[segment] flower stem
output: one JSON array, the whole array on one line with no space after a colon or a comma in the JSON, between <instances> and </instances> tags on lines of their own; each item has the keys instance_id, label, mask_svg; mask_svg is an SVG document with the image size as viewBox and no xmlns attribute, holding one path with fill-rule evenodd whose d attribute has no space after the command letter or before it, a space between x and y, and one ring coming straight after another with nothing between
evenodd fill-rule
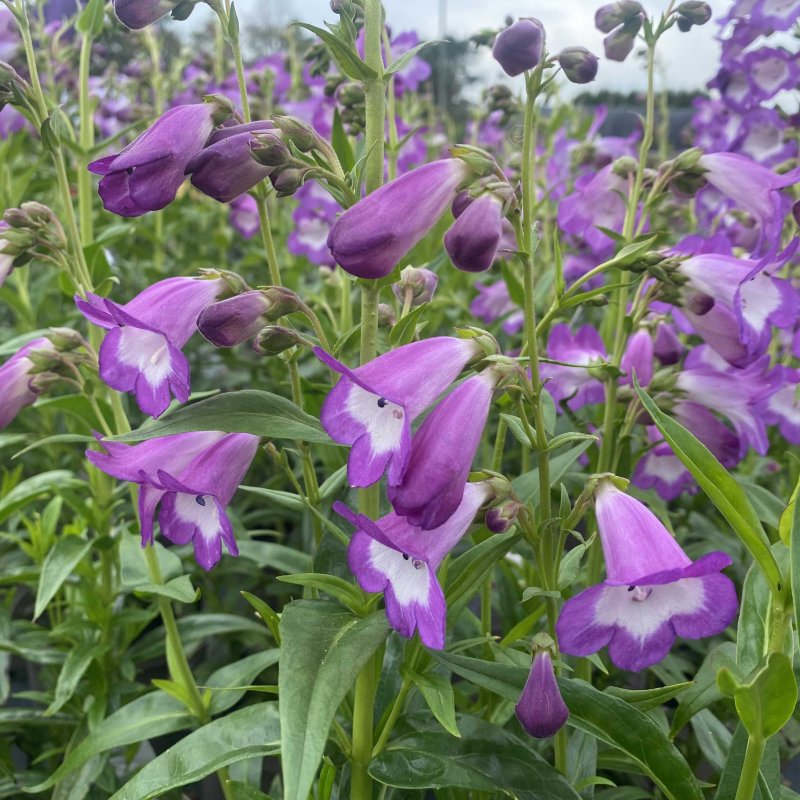
<instances>
[{"instance_id":1,"label":"flower stem","mask_svg":"<svg viewBox=\"0 0 800 800\"><path fill-rule=\"evenodd\" d=\"M92 39L91 34L85 34L81 43L79 70L79 139L82 152L77 164L78 172L78 194L81 240L84 247L93 241L92 197L93 193L91 175L88 170L91 149L94 145L94 125L89 88L89 72L91 56Z\"/></svg>"},{"instance_id":2,"label":"flower stem","mask_svg":"<svg viewBox=\"0 0 800 800\"><path fill-rule=\"evenodd\" d=\"M764 752L766 741L760 737L755 737L749 736L737 790L734 800L752 800L757 783L761 761Z\"/></svg>"}]
</instances>

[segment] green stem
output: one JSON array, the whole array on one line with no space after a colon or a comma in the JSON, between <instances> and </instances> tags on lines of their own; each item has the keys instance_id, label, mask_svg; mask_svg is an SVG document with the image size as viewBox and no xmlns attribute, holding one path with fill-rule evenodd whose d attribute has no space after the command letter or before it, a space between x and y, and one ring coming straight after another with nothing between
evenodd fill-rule
<instances>
[{"instance_id":1,"label":"green stem","mask_svg":"<svg viewBox=\"0 0 800 800\"><path fill-rule=\"evenodd\" d=\"M761 761L765 747L766 742L763 738L751 736L748 739L744 760L735 797L735 800L752 800L757 784Z\"/></svg>"},{"instance_id":2,"label":"green stem","mask_svg":"<svg viewBox=\"0 0 800 800\"><path fill-rule=\"evenodd\" d=\"M351 800L372 800L372 779L367 769L372 756L373 744L373 717L375 694L377 686L374 657L372 656L356 678L353 714L352 746L351 755Z\"/></svg>"},{"instance_id":3,"label":"green stem","mask_svg":"<svg viewBox=\"0 0 800 800\"><path fill-rule=\"evenodd\" d=\"M90 152L94 144L94 125L89 88L89 79L92 39L91 35L85 35L81 43L79 70L79 136L82 153L77 160L78 176L78 192L81 239L83 246L87 245L93 241L93 230L92 207L93 190L91 176L88 170L88 164L91 157Z\"/></svg>"},{"instance_id":4,"label":"green stem","mask_svg":"<svg viewBox=\"0 0 800 800\"><path fill-rule=\"evenodd\" d=\"M272 236L269 217L265 198L258 192L255 197L259 219L259 226L266 257L270 278L270 284L277 286L282 286L277 254Z\"/></svg>"},{"instance_id":5,"label":"green stem","mask_svg":"<svg viewBox=\"0 0 800 800\"><path fill-rule=\"evenodd\" d=\"M381 730L377 741L371 755L373 759L382 752L386 745L397 720L402 712L409 692L412 684L411 678L407 676L403 678L403 682L389 714Z\"/></svg>"}]
</instances>

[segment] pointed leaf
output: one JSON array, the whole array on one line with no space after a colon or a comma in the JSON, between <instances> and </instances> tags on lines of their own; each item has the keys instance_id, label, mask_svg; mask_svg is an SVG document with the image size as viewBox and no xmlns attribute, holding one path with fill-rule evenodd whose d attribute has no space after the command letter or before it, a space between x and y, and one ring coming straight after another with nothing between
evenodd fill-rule
<instances>
[{"instance_id":1,"label":"pointed leaf","mask_svg":"<svg viewBox=\"0 0 800 800\"><path fill-rule=\"evenodd\" d=\"M414 683L420 691L432 713L446 731L457 738L461 736L456 720L454 691L451 682L442 675L434 673L428 673L424 675L413 673L411 677Z\"/></svg>"},{"instance_id":2,"label":"pointed leaf","mask_svg":"<svg viewBox=\"0 0 800 800\"><path fill-rule=\"evenodd\" d=\"M75 567L89 551L92 543L76 536L66 536L58 541L48 553L42 565L37 592L33 620L37 619L45 609L50 601L70 575Z\"/></svg>"},{"instance_id":3,"label":"pointed leaf","mask_svg":"<svg viewBox=\"0 0 800 800\"><path fill-rule=\"evenodd\" d=\"M391 76L401 71L407 67L415 56L416 56L424 49L430 46L443 43L444 40L429 40L421 43L412 48L401 55L390 64L384 71L384 76Z\"/></svg>"},{"instance_id":4,"label":"pointed leaf","mask_svg":"<svg viewBox=\"0 0 800 800\"><path fill-rule=\"evenodd\" d=\"M335 61L343 73L351 79L363 81L373 80L379 77L378 73L362 61L357 51L346 44L342 39L331 32L307 23L297 22L293 25L301 27L317 35L329 49Z\"/></svg>"}]
</instances>

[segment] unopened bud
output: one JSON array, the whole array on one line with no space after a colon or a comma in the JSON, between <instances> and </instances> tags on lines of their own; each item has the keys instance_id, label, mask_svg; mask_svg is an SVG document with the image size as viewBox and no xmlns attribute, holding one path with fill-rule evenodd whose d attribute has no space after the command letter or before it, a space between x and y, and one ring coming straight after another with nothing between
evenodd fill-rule
<instances>
[{"instance_id":1,"label":"unopened bud","mask_svg":"<svg viewBox=\"0 0 800 800\"><path fill-rule=\"evenodd\" d=\"M459 144L450 148L452 155L464 161L478 176L483 177L496 173L498 169L495 159L486 151L482 149L471 145Z\"/></svg>"},{"instance_id":2,"label":"unopened bud","mask_svg":"<svg viewBox=\"0 0 800 800\"><path fill-rule=\"evenodd\" d=\"M508 75L514 77L539 65L544 51L545 41L545 33L543 25L537 18L521 18L497 35L492 50L492 55Z\"/></svg>"},{"instance_id":3,"label":"unopened bud","mask_svg":"<svg viewBox=\"0 0 800 800\"><path fill-rule=\"evenodd\" d=\"M301 152L308 152L318 148L321 140L319 134L309 125L296 117L276 115L272 117L273 122L281 131L285 139L290 142Z\"/></svg>"},{"instance_id":4,"label":"unopened bud","mask_svg":"<svg viewBox=\"0 0 800 800\"><path fill-rule=\"evenodd\" d=\"M283 197L292 195L303 185L306 176L309 170L290 166L276 170L270 176L270 180L279 197Z\"/></svg>"},{"instance_id":5,"label":"unopened bud","mask_svg":"<svg viewBox=\"0 0 800 800\"><path fill-rule=\"evenodd\" d=\"M279 134L273 133L257 133L250 139L250 148L252 156L257 162L266 167L278 168L293 162L291 153Z\"/></svg>"},{"instance_id":6,"label":"unopened bud","mask_svg":"<svg viewBox=\"0 0 800 800\"><path fill-rule=\"evenodd\" d=\"M594 80L598 71L598 58L587 49L581 46L572 46L563 49L558 55L557 59L567 79L571 82L577 84L585 84Z\"/></svg>"},{"instance_id":7,"label":"unopened bud","mask_svg":"<svg viewBox=\"0 0 800 800\"><path fill-rule=\"evenodd\" d=\"M621 62L625 60L632 50L640 25L638 21L631 23L627 23L609 34L604 40L604 49L606 57L610 60Z\"/></svg>"},{"instance_id":8,"label":"unopened bud","mask_svg":"<svg viewBox=\"0 0 800 800\"><path fill-rule=\"evenodd\" d=\"M189 18L194 9L197 0L185 0L180 2L172 9L171 14L172 19L176 21L184 21Z\"/></svg>"},{"instance_id":9,"label":"unopened bud","mask_svg":"<svg viewBox=\"0 0 800 800\"><path fill-rule=\"evenodd\" d=\"M378 323L379 327L393 327L397 321L394 309L389 305L381 302L378 306Z\"/></svg>"},{"instance_id":10,"label":"unopened bud","mask_svg":"<svg viewBox=\"0 0 800 800\"><path fill-rule=\"evenodd\" d=\"M253 348L258 353L264 355L276 355L294 346L307 344L306 340L296 331L282 326L273 325L265 328L257 335Z\"/></svg>"},{"instance_id":11,"label":"unopened bud","mask_svg":"<svg viewBox=\"0 0 800 800\"><path fill-rule=\"evenodd\" d=\"M688 0L679 5L676 9L678 16L677 22L679 29L683 32L687 32L694 25L701 26L708 22L712 16L712 11L709 5L701 0Z\"/></svg>"},{"instance_id":12,"label":"unopened bud","mask_svg":"<svg viewBox=\"0 0 800 800\"><path fill-rule=\"evenodd\" d=\"M438 284L438 276L430 270L423 268L416 268L412 266L407 266L400 272L400 280L392 285L392 291L399 301L404 303L408 292L411 296L411 306L415 307L431 300Z\"/></svg>"},{"instance_id":13,"label":"unopened bud","mask_svg":"<svg viewBox=\"0 0 800 800\"><path fill-rule=\"evenodd\" d=\"M218 347L231 347L246 341L257 334L267 321L265 316L270 304L262 291L249 291L244 293L206 306L198 315L197 326L203 337Z\"/></svg>"},{"instance_id":14,"label":"unopened bud","mask_svg":"<svg viewBox=\"0 0 800 800\"><path fill-rule=\"evenodd\" d=\"M339 103L344 106L360 106L365 104L366 98L366 93L361 83L348 82L340 85L336 91L336 98Z\"/></svg>"},{"instance_id":15,"label":"unopened bud","mask_svg":"<svg viewBox=\"0 0 800 800\"><path fill-rule=\"evenodd\" d=\"M675 158L673 162L677 169L682 170L691 170L696 168L700 159L704 154L704 152L701 148L695 147L681 152Z\"/></svg>"},{"instance_id":16,"label":"unopened bud","mask_svg":"<svg viewBox=\"0 0 800 800\"><path fill-rule=\"evenodd\" d=\"M603 6L596 11L595 18L595 25L597 29L604 33L609 33L619 26L638 18L639 20L644 14L644 10L641 4L633 0L618 0L620 1Z\"/></svg>"},{"instance_id":17,"label":"unopened bud","mask_svg":"<svg viewBox=\"0 0 800 800\"><path fill-rule=\"evenodd\" d=\"M204 102L212 104L214 107L212 114L212 120L215 126L219 126L233 117L235 109L232 101L227 97L223 95L218 95L207 95L202 98Z\"/></svg>"},{"instance_id":18,"label":"unopened bud","mask_svg":"<svg viewBox=\"0 0 800 800\"><path fill-rule=\"evenodd\" d=\"M466 326L456 329L457 336L463 339L474 339L480 350L476 355L475 360L470 365L487 357L494 356L500 353L500 348L499 344L493 335L483 329L471 326Z\"/></svg>"},{"instance_id":19,"label":"unopened bud","mask_svg":"<svg viewBox=\"0 0 800 800\"><path fill-rule=\"evenodd\" d=\"M485 515L485 524L488 529L494 533L505 533L514 525L521 506L518 501L511 499L507 499L499 504L488 509Z\"/></svg>"},{"instance_id":20,"label":"unopened bud","mask_svg":"<svg viewBox=\"0 0 800 800\"><path fill-rule=\"evenodd\" d=\"M48 330L47 337L58 351L68 351L76 349L84 345L85 341L79 333L69 328L61 327L53 327Z\"/></svg>"},{"instance_id":21,"label":"unopened bud","mask_svg":"<svg viewBox=\"0 0 800 800\"><path fill-rule=\"evenodd\" d=\"M619 177L625 178L636 173L638 165L636 159L631 156L622 156L613 161L612 172Z\"/></svg>"}]
</instances>

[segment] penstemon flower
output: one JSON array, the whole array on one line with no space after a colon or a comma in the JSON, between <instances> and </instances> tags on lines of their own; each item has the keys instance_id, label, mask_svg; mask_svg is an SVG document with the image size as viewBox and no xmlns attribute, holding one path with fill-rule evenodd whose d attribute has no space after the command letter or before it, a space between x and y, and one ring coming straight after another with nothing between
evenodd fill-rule
<instances>
[{"instance_id":1,"label":"penstemon flower","mask_svg":"<svg viewBox=\"0 0 800 800\"><path fill-rule=\"evenodd\" d=\"M535 738L548 738L558 732L566 722L569 712L561 696L555 677L550 651L546 646L535 650L530 673L520 698L515 707L515 715L526 733Z\"/></svg>"},{"instance_id":2,"label":"penstemon flower","mask_svg":"<svg viewBox=\"0 0 800 800\"><path fill-rule=\"evenodd\" d=\"M621 669L638 671L661 661L667 654L677 636L697 639L722 633L735 616L738 606L734 584L719 571L732 563L728 554L713 551L693 563L664 526L646 506L618 489L607 478L599 483L595 494L597 523L606 564L607 576L605 581L582 592L568 600L562 608L556 627L561 652L576 656L587 656L607 646L611 661Z\"/></svg>"},{"instance_id":3,"label":"penstemon flower","mask_svg":"<svg viewBox=\"0 0 800 800\"><path fill-rule=\"evenodd\" d=\"M133 393L141 410L154 417L161 415L169 406L171 395L182 403L188 400L190 388L189 365L181 349L196 330L197 319L202 309L213 302L226 288L224 281L177 277L156 282L123 306L90 293L87 300L76 297L76 306L89 321L108 330L99 351L99 377L117 391Z\"/></svg>"},{"instance_id":4,"label":"penstemon flower","mask_svg":"<svg viewBox=\"0 0 800 800\"><path fill-rule=\"evenodd\" d=\"M445 641L446 607L443 591L435 575L439 565L465 534L481 506L490 499L492 493L487 482L465 484L462 488L462 498L456 510L441 526L427 530L409 524L408 520L393 512L376 521L355 513L342 503L334 503L334 510L357 527L348 549L348 564L364 591L384 592L387 617L392 627L409 639L417 629L423 644L434 649L443 649Z\"/></svg>"},{"instance_id":5,"label":"penstemon flower","mask_svg":"<svg viewBox=\"0 0 800 800\"><path fill-rule=\"evenodd\" d=\"M31 385L33 362L29 356L39 352L52 352L56 349L49 338L40 337L21 347L13 356L0 366L0 430L9 425L24 407L32 404L40 393Z\"/></svg>"},{"instance_id":6,"label":"penstemon flower","mask_svg":"<svg viewBox=\"0 0 800 800\"><path fill-rule=\"evenodd\" d=\"M387 469L389 485L399 484L404 475L411 451L411 423L445 391L469 362L483 352L475 339L459 339L451 337L435 337L397 348L355 369L350 369L320 348L313 350L319 359L342 376L325 401L321 414L322 426L335 441L352 446L348 460L348 479L351 486L368 486L378 481Z\"/></svg>"}]
</instances>

